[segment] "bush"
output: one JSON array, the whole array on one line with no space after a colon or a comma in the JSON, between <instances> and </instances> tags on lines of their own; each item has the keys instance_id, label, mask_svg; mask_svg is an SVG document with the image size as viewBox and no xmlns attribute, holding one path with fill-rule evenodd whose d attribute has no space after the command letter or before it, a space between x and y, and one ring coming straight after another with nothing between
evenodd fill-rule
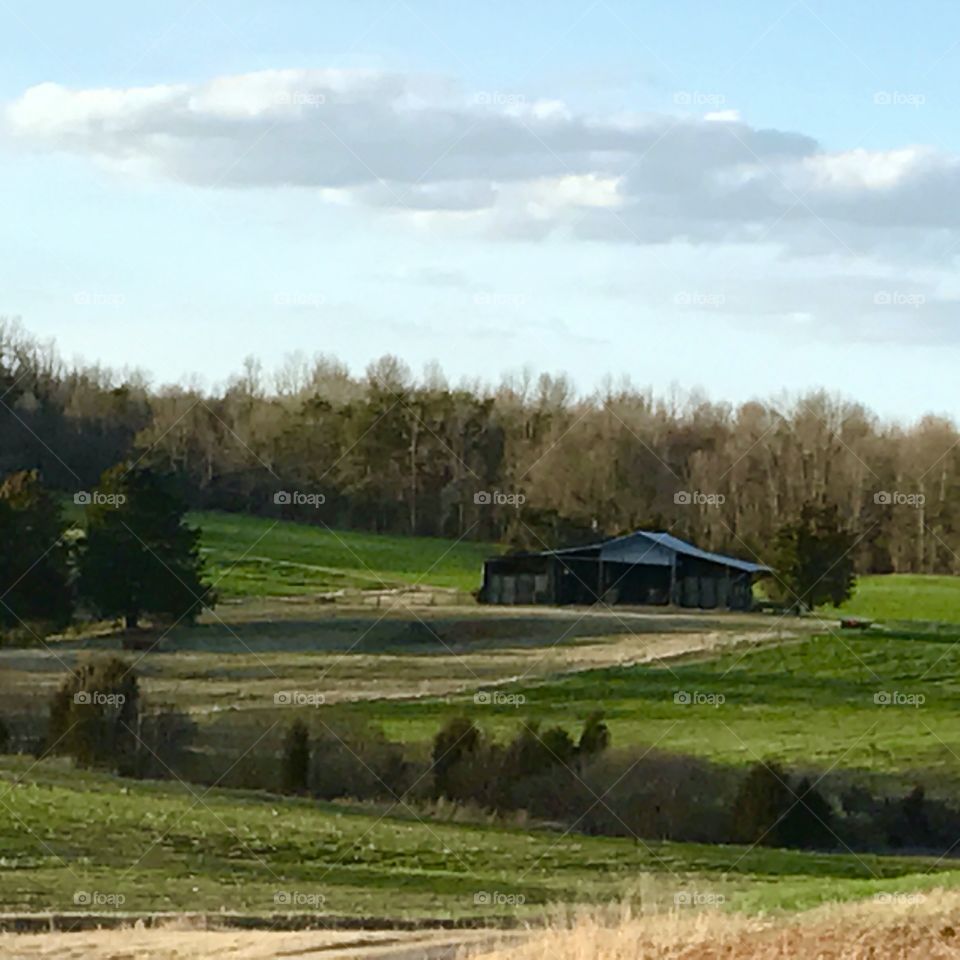
<instances>
[{"instance_id":1,"label":"bush","mask_svg":"<svg viewBox=\"0 0 960 960\"><path fill-rule=\"evenodd\" d=\"M310 737L308 728L302 720L296 719L290 727L285 740L283 753L282 782L284 791L291 793L303 793L308 789L310 768Z\"/></svg>"},{"instance_id":2,"label":"bush","mask_svg":"<svg viewBox=\"0 0 960 960\"><path fill-rule=\"evenodd\" d=\"M734 818L735 837L739 842L804 849L832 849L837 845L838 837L833 809L824 796L806 777L794 787L789 775L776 764L762 763L751 768L742 782L735 801Z\"/></svg>"},{"instance_id":3,"label":"bush","mask_svg":"<svg viewBox=\"0 0 960 960\"><path fill-rule=\"evenodd\" d=\"M443 726L434 738L432 753L432 767L435 798L443 797L453 800L470 800L469 789L464 782L464 767L470 768L471 773L481 764L485 743L483 736L473 721L463 717L454 717ZM468 783L473 780L473 775L466 778Z\"/></svg>"},{"instance_id":4,"label":"bush","mask_svg":"<svg viewBox=\"0 0 960 960\"><path fill-rule=\"evenodd\" d=\"M784 816L794 801L794 796L789 787L787 774L776 764L763 762L751 767L741 784L734 804L733 825L735 838L738 842L771 846L778 846L778 829Z\"/></svg>"},{"instance_id":5,"label":"bush","mask_svg":"<svg viewBox=\"0 0 960 960\"><path fill-rule=\"evenodd\" d=\"M137 732L139 727L139 685L132 668L117 657L83 663L76 672L67 677L51 699L50 714L45 752L70 755L81 767L102 767L130 777L137 775L140 745Z\"/></svg>"},{"instance_id":6,"label":"bush","mask_svg":"<svg viewBox=\"0 0 960 960\"><path fill-rule=\"evenodd\" d=\"M172 706L158 706L149 710L141 710L139 739L142 748L139 755L138 776L151 779L186 778L189 751L195 741L198 731L196 723L184 712Z\"/></svg>"},{"instance_id":7,"label":"bush","mask_svg":"<svg viewBox=\"0 0 960 960\"><path fill-rule=\"evenodd\" d=\"M309 784L310 794L323 799L353 798L363 800L387 799L396 801L408 792L416 779L413 773L414 766L407 761L401 746L388 740L380 729L361 723L340 721L323 723L312 739Z\"/></svg>"},{"instance_id":8,"label":"bush","mask_svg":"<svg viewBox=\"0 0 960 960\"><path fill-rule=\"evenodd\" d=\"M925 848L930 846L934 839L934 833L929 822L928 805L923 787L918 785L894 806L887 805L885 810L886 834L888 843L894 848Z\"/></svg>"},{"instance_id":9,"label":"bush","mask_svg":"<svg viewBox=\"0 0 960 960\"><path fill-rule=\"evenodd\" d=\"M782 846L804 849L830 850L836 847L838 840L832 808L823 795L811 783L808 778L803 778L793 792L794 799L774 831L777 842Z\"/></svg>"},{"instance_id":10,"label":"bush","mask_svg":"<svg viewBox=\"0 0 960 960\"><path fill-rule=\"evenodd\" d=\"M595 712L588 717L586 721L578 743L578 753L582 758L587 759L597 756L607 750L610 744L610 736L609 729L604 721L603 714L599 712Z\"/></svg>"}]
</instances>

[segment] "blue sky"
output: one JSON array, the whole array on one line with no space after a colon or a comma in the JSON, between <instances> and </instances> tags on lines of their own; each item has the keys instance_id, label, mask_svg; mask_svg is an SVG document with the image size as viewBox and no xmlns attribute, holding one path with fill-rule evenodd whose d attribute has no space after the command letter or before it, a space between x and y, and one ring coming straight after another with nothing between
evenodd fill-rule
<instances>
[{"instance_id":1,"label":"blue sky","mask_svg":"<svg viewBox=\"0 0 960 960\"><path fill-rule=\"evenodd\" d=\"M928 410L957 414L960 394L953 372L960 354L955 257L960 248L960 145L952 115L960 50L960 9L942 5L790 3L489 3L470 5L412 1L281 3L69 4L11 2L0 8L0 183L0 314L21 316L30 331L56 338L65 354L149 369L160 382L196 372L213 385L253 353L272 366L293 350L335 353L355 368L388 351L419 367L435 358L453 375L489 379L521 366L567 371L585 391L611 373L664 390L674 384L733 400L823 385L865 401L885 415L913 418Z\"/></svg>"}]
</instances>

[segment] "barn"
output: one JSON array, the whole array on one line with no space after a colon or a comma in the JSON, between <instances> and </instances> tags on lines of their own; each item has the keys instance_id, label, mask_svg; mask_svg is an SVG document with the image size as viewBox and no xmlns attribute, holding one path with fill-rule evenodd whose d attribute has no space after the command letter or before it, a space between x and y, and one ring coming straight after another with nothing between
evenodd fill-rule
<instances>
[{"instance_id":1,"label":"barn","mask_svg":"<svg viewBox=\"0 0 960 960\"><path fill-rule=\"evenodd\" d=\"M638 531L597 543L561 549L493 557L486 561L479 601L492 604L581 604L661 605L713 609L750 610L753 578L773 572L762 564L704 551L667 533Z\"/></svg>"}]
</instances>

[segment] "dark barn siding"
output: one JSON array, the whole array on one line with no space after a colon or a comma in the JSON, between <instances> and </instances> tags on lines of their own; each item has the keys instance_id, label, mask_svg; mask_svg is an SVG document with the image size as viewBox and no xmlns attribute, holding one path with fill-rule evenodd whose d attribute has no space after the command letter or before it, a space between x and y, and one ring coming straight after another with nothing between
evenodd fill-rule
<instances>
[{"instance_id":1,"label":"dark barn siding","mask_svg":"<svg viewBox=\"0 0 960 960\"><path fill-rule=\"evenodd\" d=\"M707 553L666 534L639 532L592 546L491 558L484 566L484 583L479 595L481 602L499 604L589 605L600 602L609 605L672 605L689 608L750 610L752 603L752 578L769 570L761 565Z\"/></svg>"}]
</instances>

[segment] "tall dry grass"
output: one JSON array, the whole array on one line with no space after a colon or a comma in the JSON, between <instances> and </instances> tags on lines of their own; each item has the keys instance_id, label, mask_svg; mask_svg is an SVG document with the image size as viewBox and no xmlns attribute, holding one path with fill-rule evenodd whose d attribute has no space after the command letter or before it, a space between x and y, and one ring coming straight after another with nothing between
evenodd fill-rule
<instances>
[{"instance_id":1,"label":"tall dry grass","mask_svg":"<svg viewBox=\"0 0 960 960\"><path fill-rule=\"evenodd\" d=\"M557 915L549 929L514 933L499 947L490 946L501 936L489 931L281 932L189 929L189 924L174 924L158 929L134 929L24 935L0 934L0 959L5 960L270 960L320 960L451 960L455 957L477 960L948 960L960 960L960 892L935 892L826 907L808 913L773 919L759 919L718 912L680 912L634 916L627 910Z\"/></svg>"},{"instance_id":2,"label":"tall dry grass","mask_svg":"<svg viewBox=\"0 0 960 960\"><path fill-rule=\"evenodd\" d=\"M908 960L943 960L960 958L960 892L936 891L924 894L892 895L854 904L830 906L787 918L762 920L717 912L675 913L635 918L626 913L612 922L609 915L580 916L571 922L558 922L548 931L531 936L527 941L473 957L477 960L686 960Z\"/></svg>"}]
</instances>

